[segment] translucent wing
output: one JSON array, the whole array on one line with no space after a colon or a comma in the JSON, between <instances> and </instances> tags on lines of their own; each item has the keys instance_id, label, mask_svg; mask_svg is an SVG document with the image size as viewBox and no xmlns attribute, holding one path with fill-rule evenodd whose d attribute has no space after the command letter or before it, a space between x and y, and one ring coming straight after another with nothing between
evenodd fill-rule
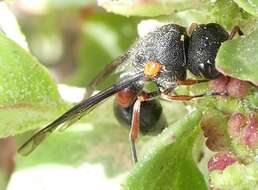
<instances>
[{"instance_id":1,"label":"translucent wing","mask_svg":"<svg viewBox=\"0 0 258 190\"><path fill-rule=\"evenodd\" d=\"M103 91L102 91L95 95L89 98L84 100L80 103L76 105L59 117L51 123L39 131L23 144L18 150L19 154L26 155L33 151L48 135L54 131L61 125L66 124L69 126L86 114L96 106L96 105L117 92L129 86L133 83L140 80L143 76L143 74L138 74L134 76L121 81L115 84Z\"/></svg>"},{"instance_id":2,"label":"translucent wing","mask_svg":"<svg viewBox=\"0 0 258 190\"><path fill-rule=\"evenodd\" d=\"M70 126L79 120L85 115L87 114L95 108L99 103L96 104L90 108L88 108L88 109L81 113L75 114L70 116L69 120L68 120L64 123L59 126L58 127L58 131L62 132Z\"/></svg>"},{"instance_id":3,"label":"translucent wing","mask_svg":"<svg viewBox=\"0 0 258 190\"><path fill-rule=\"evenodd\" d=\"M89 84L86 89L86 92L84 97L86 98L90 97L98 85L100 84L113 74L118 74L121 72L123 72L126 67L125 65L129 63L128 60L130 56L130 49L123 54L114 60L110 64L106 65L106 67L96 75L96 76Z\"/></svg>"},{"instance_id":4,"label":"translucent wing","mask_svg":"<svg viewBox=\"0 0 258 190\"><path fill-rule=\"evenodd\" d=\"M110 64L106 65L106 66L103 70L99 72L95 78L90 82L86 89L86 92L84 96L84 99L86 99L90 97L96 89L96 87L104 81L111 75L115 73L118 73L123 72L126 67L126 62L130 56L129 51L126 51L126 52L114 60ZM80 117L79 114L70 118L67 122L59 127L58 128L59 131L63 131L71 125L77 121L86 114L86 113L83 113ZM92 109L87 110L87 113L93 109L95 108L90 108Z\"/></svg>"}]
</instances>

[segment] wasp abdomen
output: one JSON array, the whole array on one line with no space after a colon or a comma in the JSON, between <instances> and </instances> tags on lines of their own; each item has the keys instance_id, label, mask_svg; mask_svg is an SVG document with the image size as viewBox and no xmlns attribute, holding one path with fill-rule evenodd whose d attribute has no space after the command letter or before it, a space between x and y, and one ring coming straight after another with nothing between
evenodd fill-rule
<instances>
[{"instance_id":1,"label":"wasp abdomen","mask_svg":"<svg viewBox=\"0 0 258 190\"><path fill-rule=\"evenodd\" d=\"M140 122L140 131L143 135L146 134L150 135L159 134L166 126L166 122L165 118L162 113L162 107L159 101L157 100L152 100L144 102L141 103ZM123 107L119 105L117 101L115 101L114 104L114 112L116 117L119 122L119 123L128 128L132 127L131 126L133 110L133 105L132 105L128 107Z\"/></svg>"}]
</instances>

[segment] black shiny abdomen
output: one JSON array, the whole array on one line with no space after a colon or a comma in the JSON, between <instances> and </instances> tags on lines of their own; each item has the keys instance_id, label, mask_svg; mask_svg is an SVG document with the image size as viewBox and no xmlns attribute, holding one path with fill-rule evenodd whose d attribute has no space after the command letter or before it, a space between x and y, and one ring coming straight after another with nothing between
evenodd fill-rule
<instances>
[{"instance_id":1,"label":"black shiny abdomen","mask_svg":"<svg viewBox=\"0 0 258 190\"><path fill-rule=\"evenodd\" d=\"M147 135L155 134L159 134L166 126L166 122L165 118L162 113L162 107L159 101L157 100L152 100L150 101L142 102L141 104L140 119L140 132L143 134L149 134ZM126 108L124 108L118 105L116 101L114 101L114 112L117 119L122 125L128 128L132 127L131 126L133 109L133 105L130 106Z\"/></svg>"},{"instance_id":2,"label":"black shiny abdomen","mask_svg":"<svg viewBox=\"0 0 258 190\"><path fill-rule=\"evenodd\" d=\"M212 79L216 78L221 74L216 70L215 65L215 60L218 50L221 45L221 43L227 40L229 36L227 32L223 27L218 24L212 23L208 24L204 24L198 25L198 27L194 29L189 39L188 60L187 62L188 68L194 75L198 76L202 76L208 79Z\"/></svg>"}]
</instances>

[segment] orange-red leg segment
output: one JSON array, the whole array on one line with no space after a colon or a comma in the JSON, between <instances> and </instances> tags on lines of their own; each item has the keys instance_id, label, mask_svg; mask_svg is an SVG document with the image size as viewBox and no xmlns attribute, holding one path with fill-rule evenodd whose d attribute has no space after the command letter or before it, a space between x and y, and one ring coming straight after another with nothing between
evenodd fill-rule
<instances>
[{"instance_id":1,"label":"orange-red leg segment","mask_svg":"<svg viewBox=\"0 0 258 190\"><path fill-rule=\"evenodd\" d=\"M230 40L233 39L233 38L237 32L240 36L243 35L244 35L239 26L235 26L231 31L231 32L228 39Z\"/></svg>"},{"instance_id":2,"label":"orange-red leg segment","mask_svg":"<svg viewBox=\"0 0 258 190\"><path fill-rule=\"evenodd\" d=\"M178 80L176 81L177 85L192 85L204 82L208 82L208 80L199 80L191 79L188 79L184 80Z\"/></svg>"},{"instance_id":3,"label":"orange-red leg segment","mask_svg":"<svg viewBox=\"0 0 258 190\"><path fill-rule=\"evenodd\" d=\"M134 104L133 109L133 113L131 127L129 137L130 142L131 146L131 151L134 163L135 163L138 161L137 157L137 153L136 149L135 142L139 134L140 128L140 112L141 102L147 101L150 100L155 97L159 95L159 92L147 93L141 92L143 93L139 96Z\"/></svg>"},{"instance_id":4,"label":"orange-red leg segment","mask_svg":"<svg viewBox=\"0 0 258 190\"><path fill-rule=\"evenodd\" d=\"M208 92L203 94L191 96L189 95L174 95L162 94L161 97L167 100L173 100L184 101L188 101L195 98L198 98L206 96L225 96L228 94L224 93L210 93Z\"/></svg>"}]
</instances>

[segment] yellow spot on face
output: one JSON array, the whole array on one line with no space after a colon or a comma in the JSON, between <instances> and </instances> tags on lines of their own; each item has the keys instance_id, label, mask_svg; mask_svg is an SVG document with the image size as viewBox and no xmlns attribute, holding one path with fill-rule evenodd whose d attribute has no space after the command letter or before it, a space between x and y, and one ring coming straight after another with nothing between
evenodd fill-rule
<instances>
[{"instance_id":1,"label":"yellow spot on face","mask_svg":"<svg viewBox=\"0 0 258 190\"><path fill-rule=\"evenodd\" d=\"M144 73L146 77L151 78L152 78L156 76L160 73L161 68L161 64L159 62L155 61L151 61L147 62L144 66Z\"/></svg>"}]
</instances>

